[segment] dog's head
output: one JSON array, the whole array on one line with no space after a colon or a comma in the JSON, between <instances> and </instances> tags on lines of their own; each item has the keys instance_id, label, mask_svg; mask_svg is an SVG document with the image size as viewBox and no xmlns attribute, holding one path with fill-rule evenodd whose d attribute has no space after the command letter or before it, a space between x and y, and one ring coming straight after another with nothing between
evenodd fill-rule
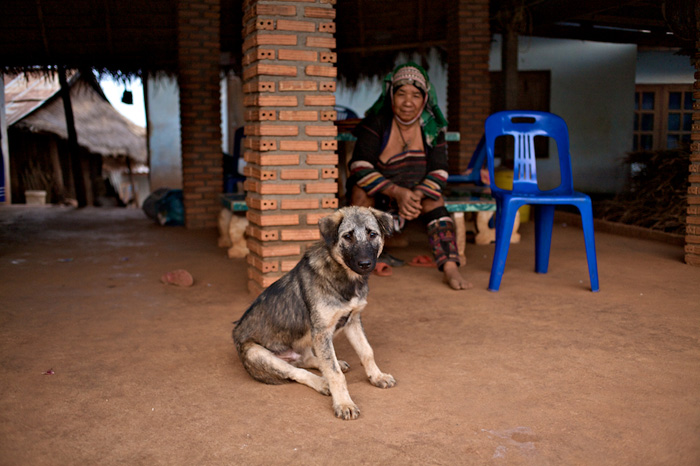
<instances>
[{"instance_id":1,"label":"dog's head","mask_svg":"<svg viewBox=\"0 0 700 466\"><path fill-rule=\"evenodd\" d=\"M367 275L373 271L378 257L382 251L385 237L390 235L393 230L393 221L391 215L373 208L351 206L342 208L319 221L320 232L332 256L335 260L359 275Z\"/></svg>"}]
</instances>

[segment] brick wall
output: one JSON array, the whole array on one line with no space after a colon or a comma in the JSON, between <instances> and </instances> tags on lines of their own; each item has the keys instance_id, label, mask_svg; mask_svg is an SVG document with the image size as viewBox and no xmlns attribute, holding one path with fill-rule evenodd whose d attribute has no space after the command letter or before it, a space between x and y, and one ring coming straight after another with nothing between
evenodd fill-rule
<instances>
[{"instance_id":1,"label":"brick wall","mask_svg":"<svg viewBox=\"0 0 700 466\"><path fill-rule=\"evenodd\" d=\"M187 228L216 227L218 213L221 207L219 195L222 191L223 177L221 139L219 54L211 52L220 50L219 35L220 0L178 0L178 53L182 160L185 221Z\"/></svg>"},{"instance_id":2,"label":"brick wall","mask_svg":"<svg viewBox=\"0 0 700 466\"><path fill-rule=\"evenodd\" d=\"M694 88L693 121L691 137L691 150L689 172L689 183L686 229L685 262L691 265L700 266L700 33L698 33L694 58L696 70ZM696 7L697 31L700 31L700 4Z\"/></svg>"},{"instance_id":3,"label":"brick wall","mask_svg":"<svg viewBox=\"0 0 700 466\"><path fill-rule=\"evenodd\" d=\"M335 0L301 0L281 3L277 1L249 0L244 2L243 35L243 84L245 112L245 126L244 153L249 227L247 231L249 253L247 257L250 292L257 293L271 284L296 264L309 244L319 239L318 220L338 207L338 163L334 105L336 84L335 24Z\"/></svg>"},{"instance_id":4,"label":"brick wall","mask_svg":"<svg viewBox=\"0 0 700 466\"><path fill-rule=\"evenodd\" d=\"M490 111L490 86L488 65L491 42L489 23L489 0L457 0L449 2L448 29L448 66L450 71L448 75L448 118L450 131L459 131L461 138L460 142L449 144L450 173L459 173L465 169L484 131L484 122Z\"/></svg>"}]
</instances>

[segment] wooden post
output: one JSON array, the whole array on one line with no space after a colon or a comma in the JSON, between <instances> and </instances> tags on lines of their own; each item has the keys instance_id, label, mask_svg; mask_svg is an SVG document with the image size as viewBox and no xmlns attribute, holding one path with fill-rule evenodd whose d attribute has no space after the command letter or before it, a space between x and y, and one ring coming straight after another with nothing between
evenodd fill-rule
<instances>
[{"instance_id":1,"label":"wooden post","mask_svg":"<svg viewBox=\"0 0 700 466\"><path fill-rule=\"evenodd\" d=\"M515 110L517 106L518 90L518 30L510 27L503 32L501 61L502 65L503 87L502 91L504 96L504 110Z\"/></svg>"},{"instance_id":2,"label":"wooden post","mask_svg":"<svg viewBox=\"0 0 700 466\"><path fill-rule=\"evenodd\" d=\"M66 68L61 65L58 69L58 75L61 88L60 92L63 101L68 137L68 145L73 175L74 189L79 208L87 206L87 199L86 188L83 173L83 169L80 151L78 145L77 136L71 102L70 93L70 89L67 82L66 73Z\"/></svg>"}]
</instances>

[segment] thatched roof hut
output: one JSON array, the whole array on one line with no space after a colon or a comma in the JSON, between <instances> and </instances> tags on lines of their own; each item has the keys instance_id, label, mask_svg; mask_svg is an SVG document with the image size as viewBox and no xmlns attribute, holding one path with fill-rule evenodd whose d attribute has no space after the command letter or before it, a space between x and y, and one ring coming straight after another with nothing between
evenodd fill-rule
<instances>
[{"instance_id":1,"label":"thatched roof hut","mask_svg":"<svg viewBox=\"0 0 700 466\"><path fill-rule=\"evenodd\" d=\"M135 198L134 173L148 173L146 129L133 123L114 109L106 98L93 75L82 76L76 71L67 78L75 130L77 134L77 154L71 155L64 102L60 94L61 86L56 75L42 73L35 75L25 73L4 76L6 113L8 125L12 202L23 202L25 190L47 190L49 202L60 202L77 197L74 189L72 157L77 156L81 163L88 205L97 204L113 190L112 194L126 204ZM111 179L106 192L105 178ZM128 179L126 188L122 179Z\"/></svg>"},{"instance_id":2,"label":"thatched roof hut","mask_svg":"<svg viewBox=\"0 0 700 466\"><path fill-rule=\"evenodd\" d=\"M69 79L71 99L79 145L93 153L111 157L127 156L137 163L147 163L146 130L130 121L113 108L93 79L83 79L76 73ZM8 126L33 132L54 134L66 140L68 135L64 107L59 95L60 85L57 77L44 76L34 77L24 74L12 76L5 75L5 95Z\"/></svg>"}]
</instances>

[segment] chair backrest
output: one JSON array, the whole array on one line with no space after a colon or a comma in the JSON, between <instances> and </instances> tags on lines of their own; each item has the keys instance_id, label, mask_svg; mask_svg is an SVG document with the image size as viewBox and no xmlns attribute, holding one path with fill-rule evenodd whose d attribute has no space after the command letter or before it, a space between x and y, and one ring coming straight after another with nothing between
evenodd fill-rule
<instances>
[{"instance_id":1,"label":"chair backrest","mask_svg":"<svg viewBox=\"0 0 700 466\"><path fill-rule=\"evenodd\" d=\"M542 192L538 189L535 150L535 136L548 136L556 141L560 172L560 186L545 192L552 193L571 193L573 188L568 131L566 123L561 117L547 112L514 110L498 112L488 117L485 124L485 132L488 163L492 192L509 192L495 185L494 168L494 149L495 141L498 136L511 135L514 139L514 175L512 191L516 193L525 193L530 194Z\"/></svg>"}]
</instances>

